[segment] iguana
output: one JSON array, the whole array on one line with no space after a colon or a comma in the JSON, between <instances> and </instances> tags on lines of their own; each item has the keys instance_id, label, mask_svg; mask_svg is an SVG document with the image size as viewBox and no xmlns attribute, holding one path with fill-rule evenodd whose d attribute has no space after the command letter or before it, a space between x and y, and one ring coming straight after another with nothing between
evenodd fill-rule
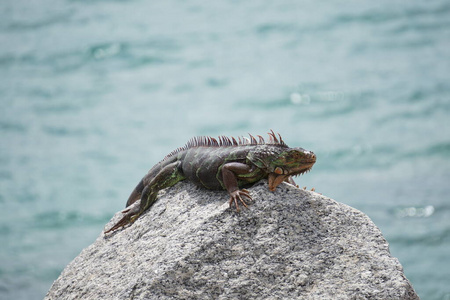
<instances>
[{"instance_id":1,"label":"iguana","mask_svg":"<svg viewBox=\"0 0 450 300\"><path fill-rule=\"evenodd\" d=\"M289 148L278 133L278 138L271 129L269 133L269 140L267 144L262 137L258 135L259 141L254 137L238 139L222 136L217 139L210 137L197 137L192 139L184 146L173 151L151 169L142 179L131 193L127 202L126 208L141 198L140 205L123 210L124 216L115 225L104 233L108 233L133 222L155 203L159 190L175 185L179 181L188 180L200 186L210 189L218 190L222 189L227 190L230 196L230 208L234 202L237 211L239 211L238 201L247 207L243 197L252 200L248 190L240 189L267 177L270 191L274 191L278 185L284 181L296 185L291 176L300 175L310 170L316 161L315 154L302 148Z\"/></svg>"}]
</instances>

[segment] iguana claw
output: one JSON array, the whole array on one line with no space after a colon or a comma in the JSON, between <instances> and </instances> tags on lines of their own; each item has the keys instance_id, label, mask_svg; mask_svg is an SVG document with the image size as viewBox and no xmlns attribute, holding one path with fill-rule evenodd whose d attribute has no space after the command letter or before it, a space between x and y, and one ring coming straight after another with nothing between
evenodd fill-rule
<instances>
[{"instance_id":1,"label":"iguana claw","mask_svg":"<svg viewBox=\"0 0 450 300\"><path fill-rule=\"evenodd\" d=\"M310 189L312 190L309 190L315 192L315 188L314 187ZM303 190L307 190L307 189L306 185L304 188L303 186ZM298 187L298 186L297 185L297 187Z\"/></svg>"},{"instance_id":2,"label":"iguana claw","mask_svg":"<svg viewBox=\"0 0 450 300\"><path fill-rule=\"evenodd\" d=\"M252 200L252 197L250 195L248 190L243 189L241 190L235 190L235 191L230 193L231 198L230 196L229 206L231 207L233 203L235 204L237 212L241 211L239 210L238 199L244 206L244 207L248 208L247 204L246 203L242 198L241 196L244 196L251 200Z\"/></svg>"}]
</instances>

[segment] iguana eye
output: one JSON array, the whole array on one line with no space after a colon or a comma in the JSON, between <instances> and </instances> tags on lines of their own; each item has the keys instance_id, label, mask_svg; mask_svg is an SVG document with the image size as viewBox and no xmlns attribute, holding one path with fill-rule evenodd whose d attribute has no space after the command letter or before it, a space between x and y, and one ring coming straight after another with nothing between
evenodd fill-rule
<instances>
[{"instance_id":1,"label":"iguana eye","mask_svg":"<svg viewBox=\"0 0 450 300\"><path fill-rule=\"evenodd\" d=\"M276 167L274 171L274 173L279 174L283 174L283 169L279 167Z\"/></svg>"}]
</instances>

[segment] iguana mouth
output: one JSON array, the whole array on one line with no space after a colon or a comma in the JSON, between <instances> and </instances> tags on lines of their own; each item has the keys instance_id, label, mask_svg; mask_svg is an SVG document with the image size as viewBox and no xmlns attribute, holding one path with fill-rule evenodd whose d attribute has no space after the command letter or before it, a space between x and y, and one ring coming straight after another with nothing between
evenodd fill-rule
<instances>
[{"instance_id":1,"label":"iguana mouth","mask_svg":"<svg viewBox=\"0 0 450 300\"><path fill-rule=\"evenodd\" d=\"M289 173L290 176L294 176L301 175L311 170L311 169L315 163L315 161L312 162L307 164L305 164L298 168L294 169L290 172Z\"/></svg>"},{"instance_id":2,"label":"iguana mouth","mask_svg":"<svg viewBox=\"0 0 450 300\"><path fill-rule=\"evenodd\" d=\"M306 165L303 165L301 168L293 170L291 174L285 174L269 173L268 178L269 186L269 190L271 191L275 191L276 187L284 181L290 176L295 176L300 175L311 170L311 169L314 164L314 162Z\"/></svg>"}]
</instances>

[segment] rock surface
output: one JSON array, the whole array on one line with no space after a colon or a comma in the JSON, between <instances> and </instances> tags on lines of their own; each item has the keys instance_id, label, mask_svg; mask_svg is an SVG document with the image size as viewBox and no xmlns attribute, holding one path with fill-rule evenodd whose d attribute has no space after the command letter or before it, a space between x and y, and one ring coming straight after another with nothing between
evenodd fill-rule
<instances>
[{"instance_id":1,"label":"rock surface","mask_svg":"<svg viewBox=\"0 0 450 300\"><path fill-rule=\"evenodd\" d=\"M390 255L388 244L379 230L366 215L357 210L316 193L302 190L287 184L281 184L275 192L269 192L265 181L249 189L254 200L248 209L242 209L240 213L228 208L228 194L224 191L210 191L198 188L188 182L181 182L173 187L160 192L159 199L154 206L129 227L106 236L102 233L94 243L82 251L65 269L50 289L45 299L294 299L419 299L405 275L398 260ZM105 228L109 228L121 217L119 212Z\"/></svg>"}]
</instances>

